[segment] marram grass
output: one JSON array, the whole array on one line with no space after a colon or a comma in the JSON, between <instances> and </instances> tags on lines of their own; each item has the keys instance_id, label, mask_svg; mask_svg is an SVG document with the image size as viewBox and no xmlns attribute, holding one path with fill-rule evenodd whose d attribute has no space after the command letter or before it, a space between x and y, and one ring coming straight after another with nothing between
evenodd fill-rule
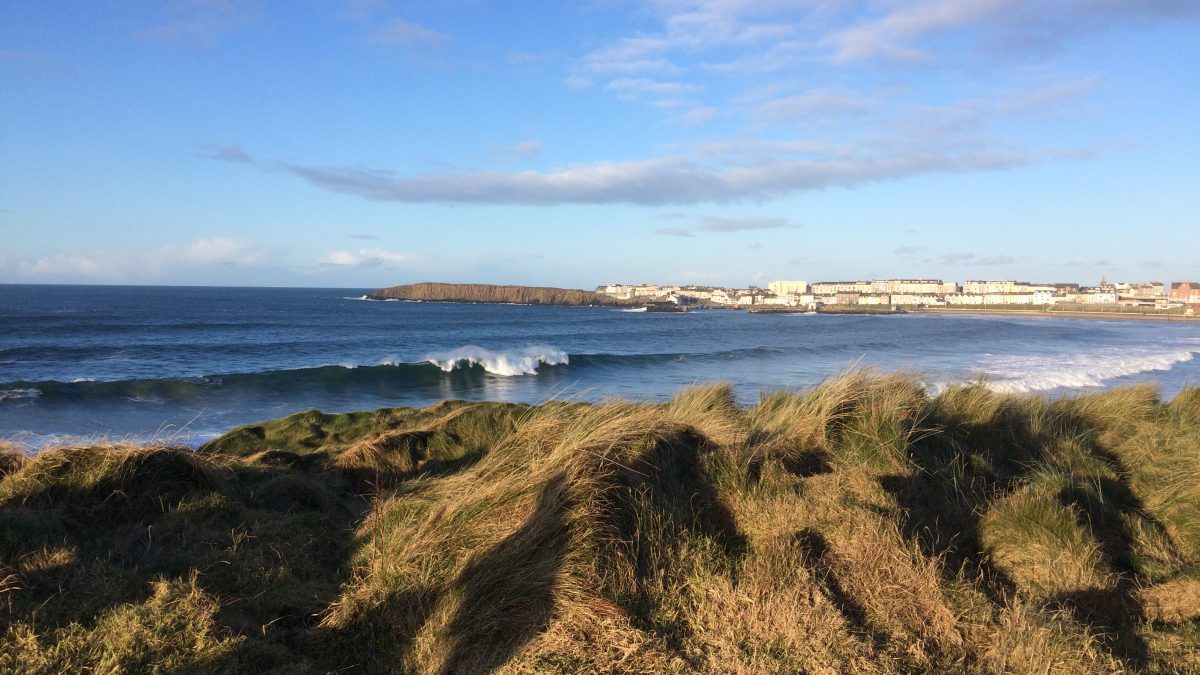
<instances>
[{"instance_id":1,"label":"marram grass","mask_svg":"<svg viewBox=\"0 0 1200 675\"><path fill-rule=\"evenodd\" d=\"M723 384L687 389L665 404L551 402L540 406L448 402L426 408L334 415L311 412L234 430L200 449L106 446L48 449L32 459L0 447L0 672L511 673L617 673L1200 672L1200 390L1188 389L1166 403L1149 387L1132 387L1056 400L996 393L974 383L928 397L915 378L853 370L806 391L772 393L745 410Z\"/></svg>"}]
</instances>

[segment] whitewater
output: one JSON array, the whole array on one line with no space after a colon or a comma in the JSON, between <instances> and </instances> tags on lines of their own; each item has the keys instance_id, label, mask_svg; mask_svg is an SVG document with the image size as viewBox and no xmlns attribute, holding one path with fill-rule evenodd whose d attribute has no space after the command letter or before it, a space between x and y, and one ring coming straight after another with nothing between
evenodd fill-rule
<instances>
[{"instance_id":1,"label":"whitewater","mask_svg":"<svg viewBox=\"0 0 1200 675\"><path fill-rule=\"evenodd\" d=\"M885 316L761 315L716 310L674 314L603 308L364 301L365 289L275 289L0 286L0 439L39 446L67 439L163 437L196 443L235 426L313 408L338 411L425 405L446 399L540 402L554 398L663 400L682 387L701 382L729 381L741 401L752 404L764 391L810 386L851 366L912 373L937 391L954 382L976 380L999 391L1052 397L1148 380L1167 398L1200 378L1200 324L1013 317L900 315Z\"/></svg>"}]
</instances>

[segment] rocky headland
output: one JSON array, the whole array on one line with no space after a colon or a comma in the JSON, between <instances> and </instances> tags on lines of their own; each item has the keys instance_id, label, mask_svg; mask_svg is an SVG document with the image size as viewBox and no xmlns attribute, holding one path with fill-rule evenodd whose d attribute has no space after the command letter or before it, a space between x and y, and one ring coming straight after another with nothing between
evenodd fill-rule
<instances>
[{"instance_id":1,"label":"rocky headland","mask_svg":"<svg viewBox=\"0 0 1200 675\"><path fill-rule=\"evenodd\" d=\"M401 300L443 302L459 302L493 304L515 304L581 306L627 306L640 304L634 301L617 299L591 291L548 287L534 287L502 285L439 283L419 283L382 288L366 296L376 300Z\"/></svg>"}]
</instances>

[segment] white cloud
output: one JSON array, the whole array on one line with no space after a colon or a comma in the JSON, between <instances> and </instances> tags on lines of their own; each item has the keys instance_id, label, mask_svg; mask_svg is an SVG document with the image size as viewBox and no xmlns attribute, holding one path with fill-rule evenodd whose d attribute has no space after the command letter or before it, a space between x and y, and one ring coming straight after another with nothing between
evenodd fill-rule
<instances>
[{"instance_id":1,"label":"white cloud","mask_svg":"<svg viewBox=\"0 0 1200 675\"><path fill-rule=\"evenodd\" d=\"M268 249L249 241L225 237L206 237L184 245L167 245L148 251L98 251L48 256L32 260L18 261L17 266L20 272L31 277L79 279L106 281L158 280L168 278L171 273L183 268L194 269L209 267L250 267L262 263L269 253Z\"/></svg>"},{"instance_id":2,"label":"white cloud","mask_svg":"<svg viewBox=\"0 0 1200 675\"><path fill-rule=\"evenodd\" d=\"M667 40L659 38L634 37L620 39L611 46L591 52L583 58L583 69L590 73L627 75L650 73L660 75L670 75L683 72L683 68L672 63L663 55L670 50L671 45Z\"/></svg>"},{"instance_id":3,"label":"white cloud","mask_svg":"<svg viewBox=\"0 0 1200 675\"><path fill-rule=\"evenodd\" d=\"M206 237L180 247L167 246L159 250L158 255L176 264L195 265L233 265L246 266L258 264L263 261L266 251L261 247L243 240L225 237Z\"/></svg>"},{"instance_id":4,"label":"white cloud","mask_svg":"<svg viewBox=\"0 0 1200 675\"><path fill-rule=\"evenodd\" d=\"M1112 30L1114 25L1200 17L1200 4L1190 0L1074 0L1070 2L1044 2L1040 0L923 0L918 2L896 3L893 10L882 16L836 32L826 37L824 44L832 47L836 61L846 62L870 59L901 60L924 60L932 57L913 44L929 35L957 29L980 28L982 40L994 46L1009 46L1020 52L1029 53L1032 47L1058 45L1064 37L1080 32Z\"/></svg>"},{"instance_id":5,"label":"white cloud","mask_svg":"<svg viewBox=\"0 0 1200 675\"><path fill-rule=\"evenodd\" d=\"M835 48L835 57L842 62L878 57L900 60L914 60L923 58L925 54L905 43L931 32L952 28L977 21L1014 5L1014 0L928 0L921 2L901 5L894 11L884 17L842 30L830 36L827 41Z\"/></svg>"},{"instance_id":6,"label":"white cloud","mask_svg":"<svg viewBox=\"0 0 1200 675\"><path fill-rule=\"evenodd\" d=\"M361 249L357 251L341 250L331 251L319 260L318 264L324 266L351 267L375 267L387 265L398 265L412 262L414 258L413 254L379 249Z\"/></svg>"},{"instance_id":7,"label":"white cloud","mask_svg":"<svg viewBox=\"0 0 1200 675\"><path fill-rule=\"evenodd\" d=\"M1044 158L1017 151L969 147L939 147L918 138L921 142L901 142L893 146L868 147L853 155L812 158L785 157L741 163L702 163L683 157L671 156L639 161L591 163L544 171L494 172L396 177L387 173L348 168L322 168L291 165L286 169L322 189L378 200L414 203L552 205L561 204L627 204L656 205L735 201L767 198L832 187L846 187L928 173L946 173L1007 168Z\"/></svg>"},{"instance_id":8,"label":"white cloud","mask_svg":"<svg viewBox=\"0 0 1200 675\"><path fill-rule=\"evenodd\" d=\"M755 111L756 115L767 120L779 122L795 120L813 115L861 113L879 105L874 98L845 88L825 88L813 89L797 95L778 98L762 103Z\"/></svg>"},{"instance_id":9,"label":"white cloud","mask_svg":"<svg viewBox=\"0 0 1200 675\"><path fill-rule=\"evenodd\" d=\"M623 94L631 96L650 96L654 97L669 96L675 96L703 91L701 86L687 83L666 81L658 81L647 78L619 78L609 82L604 88Z\"/></svg>"},{"instance_id":10,"label":"white cloud","mask_svg":"<svg viewBox=\"0 0 1200 675\"><path fill-rule=\"evenodd\" d=\"M22 271L31 276L46 277L76 277L92 279L118 279L132 272L120 257L109 254L75 255L58 254L54 256L40 258L32 262L27 262L21 265Z\"/></svg>"}]
</instances>

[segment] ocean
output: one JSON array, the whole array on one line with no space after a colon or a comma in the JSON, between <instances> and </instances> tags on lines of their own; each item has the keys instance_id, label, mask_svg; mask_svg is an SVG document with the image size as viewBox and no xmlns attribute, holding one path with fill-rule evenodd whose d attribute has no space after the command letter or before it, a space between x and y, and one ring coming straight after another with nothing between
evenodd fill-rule
<instances>
[{"instance_id":1,"label":"ocean","mask_svg":"<svg viewBox=\"0 0 1200 675\"><path fill-rule=\"evenodd\" d=\"M1156 382L1165 398L1200 382L1200 324L1027 317L950 316L910 314L890 316L758 315L718 309L680 314L641 313L611 308L487 305L365 301L366 289L313 289L0 285L0 439L34 446L97 440L166 441L196 445L235 426L314 408L332 412L426 405L445 399L540 402L555 398L594 400L612 397L660 402L690 383L732 382L739 399L750 404L764 391L806 387L853 366L913 373L934 392L951 382L981 378L997 390L1055 396L1142 381Z\"/></svg>"}]
</instances>

